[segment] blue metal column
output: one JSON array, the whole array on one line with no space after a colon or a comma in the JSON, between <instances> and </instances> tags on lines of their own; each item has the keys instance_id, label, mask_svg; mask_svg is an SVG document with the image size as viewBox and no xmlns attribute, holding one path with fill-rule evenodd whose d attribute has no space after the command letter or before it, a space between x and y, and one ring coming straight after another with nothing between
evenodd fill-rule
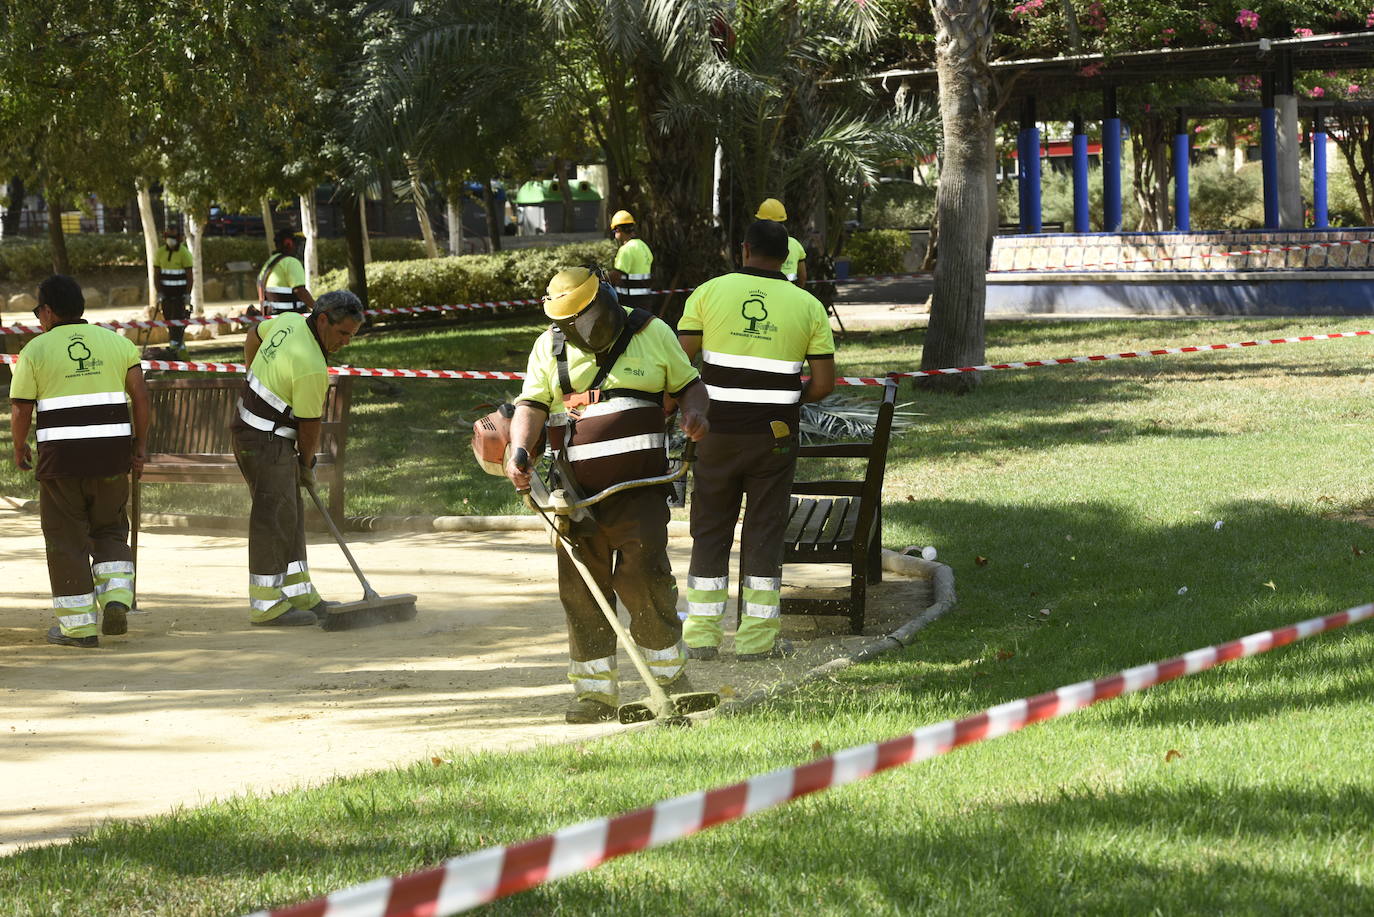
<instances>
[{"instance_id":1,"label":"blue metal column","mask_svg":"<svg viewBox=\"0 0 1374 917\"><path fill-rule=\"evenodd\" d=\"M1040 135L1035 120L1035 97L1028 97L1023 100L1019 138L1019 160L1018 177L1020 182L1021 202L1020 224L1022 233L1040 233L1042 229L1040 149Z\"/></svg>"},{"instance_id":2,"label":"blue metal column","mask_svg":"<svg viewBox=\"0 0 1374 917\"><path fill-rule=\"evenodd\" d=\"M1025 176L1025 164L1028 157L1027 153L1026 132L1018 124L1018 130L1016 138L1016 175L1018 202L1017 222L1021 232L1026 232L1026 216L1028 212L1027 197L1027 186Z\"/></svg>"},{"instance_id":3,"label":"blue metal column","mask_svg":"<svg viewBox=\"0 0 1374 917\"><path fill-rule=\"evenodd\" d=\"M1073 120L1072 152L1073 174L1073 232L1078 233L1090 232L1089 178L1088 159L1088 142L1082 117L1075 113Z\"/></svg>"},{"instance_id":4,"label":"blue metal column","mask_svg":"<svg viewBox=\"0 0 1374 917\"><path fill-rule=\"evenodd\" d=\"M1191 229L1190 214L1190 190L1189 186L1190 142L1187 119L1182 109L1178 109L1173 151L1173 163L1175 183L1174 196L1175 220L1175 230L1188 233Z\"/></svg>"},{"instance_id":5,"label":"blue metal column","mask_svg":"<svg viewBox=\"0 0 1374 917\"><path fill-rule=\"evenodd\" d=\"M1327 178L1327 135L1325 131L1324 118L1320 113L1314 118L1312 131L1313 199L1314 227L1320 229L1329 229Z\"/></svg>"},{"instance_id":6,"label":"blue metal column","mask_svg":"<svg viewBox=\"0 0 1374 917\"><path fill-rule=\"evenodd\" d=\"M1102 165L1104 209L1103 230L1107 232L1120 232L1122 228L1122 178L1121 123L1118 115L1116 91L1115 87L1107 87L1104 92L1102 146Z\"/></svg>"},{"instance_id":7,"label":"blue metal column","mask_svg":"<svg viewBox=\"0 0 1374 917\"><path fill-rule=\"evenodd\" d=\"M1260 114L1264 220L1266 229L1274 230L1279 228L1278 151L1277 144L1277 120L1274 97L1274 74L1265 72L1261 77L1262 106Z\"/></svg>"}]
</instances>

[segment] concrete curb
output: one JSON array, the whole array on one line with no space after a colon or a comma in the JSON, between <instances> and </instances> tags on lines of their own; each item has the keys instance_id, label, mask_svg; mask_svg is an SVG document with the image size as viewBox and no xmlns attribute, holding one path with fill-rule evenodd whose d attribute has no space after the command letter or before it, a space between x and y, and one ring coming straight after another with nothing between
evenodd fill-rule
<instances>
[{"instance_id":1,"label":"concrete curb","mask_svg":"<svg viewBox=\"0 0 1374 917\"><path fill-rule=\"evenodd\" d=\"M768 688L757 690L741 698L726 700L716 710L704 714L702 718L740 713L753 709L765 702L796 691L805 684L910 645L914 642L916 633L950 610L956 602L953 571L947 565L883 549L882 566L885 571L931 578L934 602L892 632L865 645L851 653L814 667L794 680L780 682Z\"/></svg>"}]
</instances>

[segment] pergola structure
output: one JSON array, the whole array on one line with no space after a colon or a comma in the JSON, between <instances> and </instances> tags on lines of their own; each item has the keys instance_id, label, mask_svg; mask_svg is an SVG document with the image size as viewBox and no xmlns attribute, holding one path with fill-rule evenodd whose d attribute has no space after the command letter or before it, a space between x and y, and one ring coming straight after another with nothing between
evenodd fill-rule
<instances>
[{"instance_id":1,"label":"pergola structure","mask_svg":"<svg viewBox=\"0 0 1374 917\"><path fill-rule=\"evenodd\" d=\"M1074 111L1057 111L1088 93L1101 93L1103 212L1102 226L1109 232L1122 231L1122 128L1116 94L1119 87L1185 82L1210 77L1260 76L1260 98L1254 106L1237 106L1236 114L1257 114L1260 122L1265 229L1299 230L1305 227L1299 175L1299 113L1311 112L1314 165L1313 211L1316 228L1327 229L1325 112L1333 105L1374 109L1374 103L1316 103L1295 97L1295 76L1305 72L1374 68L1374 32L1359 32L1195 48L1163 49L1110 56L1092 55L996 62L989 65L1004 102L1002 111L1018 111L1018 180L1022 232L1041 232L1040 134L1036 116L1040 105L1073 124L1074 232L1089 232L1087 138L1083 119ZM1173 148L1175 183L1175 229L1190 231L1188 168L1191 145L1188 118L1211 115L1215 108L1187 107L1178 109ZM893 91L901 84L909 91L933 93L939 88L935 69L886 71L863 78Z\"/></svg>"}]
</instances>

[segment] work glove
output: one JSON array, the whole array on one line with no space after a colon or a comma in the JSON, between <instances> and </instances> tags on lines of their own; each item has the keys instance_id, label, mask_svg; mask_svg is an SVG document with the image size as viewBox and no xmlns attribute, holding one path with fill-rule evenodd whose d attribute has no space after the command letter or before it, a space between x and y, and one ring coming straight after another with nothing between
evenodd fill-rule
<instances>
[{"instance_id":1,"label":"work glove","mask_svg":"<svg viewBox=\"0 0 1374 917\"><path fill-rule=\"evenodd\" d=\"M302 462L298 462L298 485L307 488L314 488L317 482L315 472L312 465L308 465Z\"/></svg>"}]
</instances>

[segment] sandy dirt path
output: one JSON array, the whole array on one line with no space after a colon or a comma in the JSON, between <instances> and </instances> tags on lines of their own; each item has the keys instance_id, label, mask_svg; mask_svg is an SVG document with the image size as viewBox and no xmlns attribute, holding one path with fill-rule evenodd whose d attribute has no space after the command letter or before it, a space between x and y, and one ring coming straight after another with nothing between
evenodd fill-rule
<instances>
[{"instance_id":1,"label":"sandy dirt path","mask_svg":"<svg viewBox=\"0 0 1374 917\"><path fill-rule=\"evenodd\" d=\"M0 855L27 844L60 840L108 819L151 815L249 790L262 793L467 750L514 749L614 732L618 724L570 727L561 718L568 699L565 626L556 594L553 552L537 532L349 536L380 594L411 592L421 596L415 621L344 632L249 627L245 605L246 539L235 535L192 534L170 529L144 532L140 547L140 604L148 613L131 615L128 636L106 637L95 651L49 646L42 638L52 619L38 518L12 511L0 514ZM817 636L812 619L788 619L788 629L804 635L798 656L784 662L741 664L725 653L721 662L693 663L692 678L697 690L728 688L739 695L802 672L866 641L864 637ZM351 601L361 591L337 548L312 535L310 557L314 578L325 596ZM910 617L930 602L928 583L890 577L870 603L886 621ZM690 539L670 539L675 571L684 575ZM621 659L626 699L638 695L629 661Z\"/></svg>"}]
</instances>

